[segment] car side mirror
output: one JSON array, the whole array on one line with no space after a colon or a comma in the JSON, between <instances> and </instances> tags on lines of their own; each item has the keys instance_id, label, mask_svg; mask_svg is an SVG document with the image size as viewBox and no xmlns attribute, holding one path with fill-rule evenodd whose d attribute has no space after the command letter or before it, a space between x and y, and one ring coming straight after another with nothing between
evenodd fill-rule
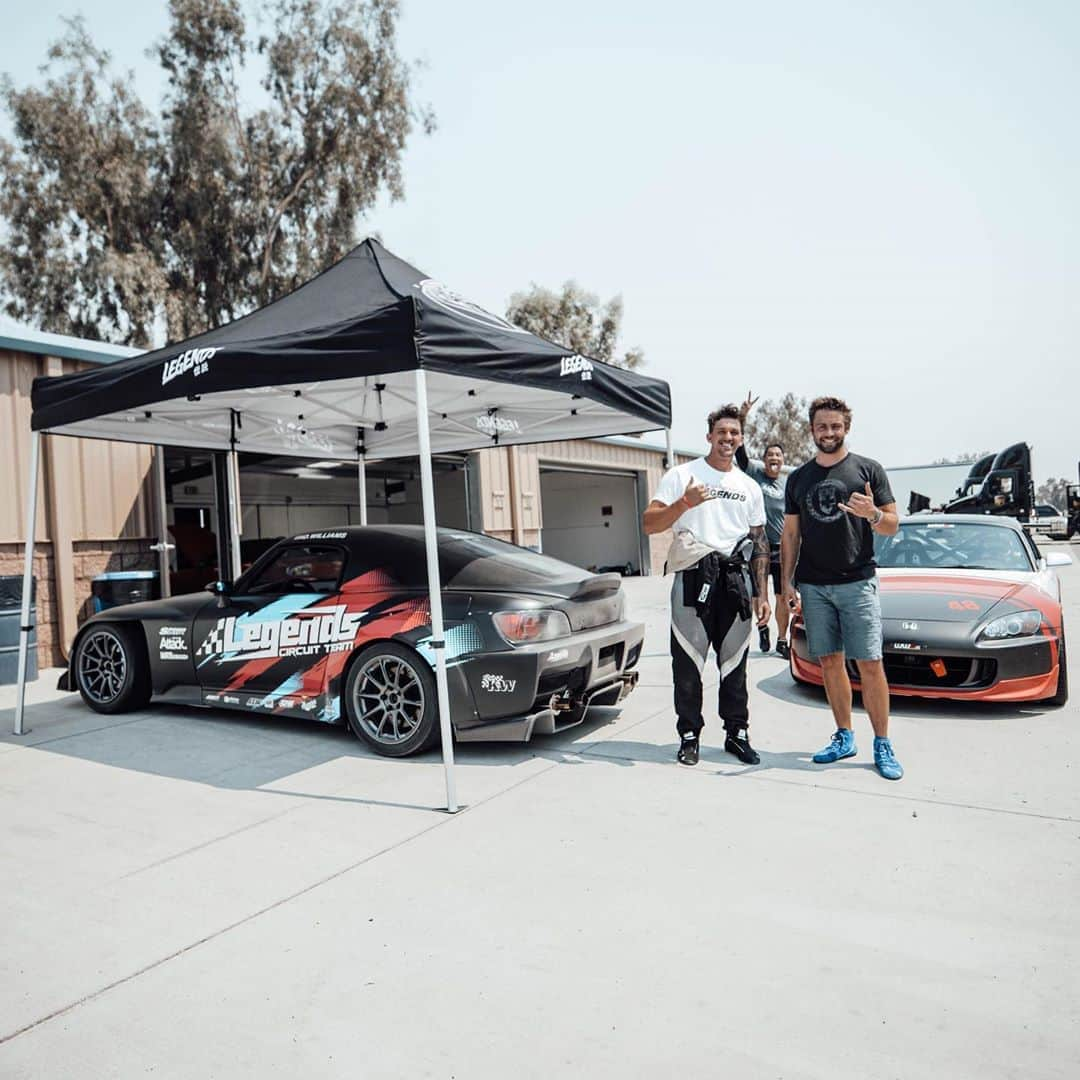
<instances>
[{"instance_id":1,"label":"car side mirror","mask_svg":"<svg viewBox=\"0 0 1080 1080\"><path fill-rule=\"evenodd\" d=\"M232 583L220 580L216 580L207 584L206 589L209 592L216 598L218 607L224 607L229 596L232 590Z\"/></svg>"},{"instance_id":2,"label":"car side mirror","mask_svg":"<svg viewBox=\"0 0 1080 1080\"><path fill-rule=\"evenodd\" d=\"M1073 559L1069 553L1060 551L1050 551L1045 554L1045 562L1048 567L1066 566L1073 564Z\"/></svg>"}]
</instances>

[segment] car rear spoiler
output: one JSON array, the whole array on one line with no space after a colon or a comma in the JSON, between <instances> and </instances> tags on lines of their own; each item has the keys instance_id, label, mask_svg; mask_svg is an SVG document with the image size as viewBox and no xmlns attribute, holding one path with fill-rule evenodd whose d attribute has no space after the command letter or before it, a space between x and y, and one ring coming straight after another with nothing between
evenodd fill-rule
<instances>
[{"instance_id":1,"label":"car rear spoiler","mask_svg":"<svg viewBox=\"0 0 1080 1080\"><path fill-rule=\"evenodd\" d=\"M611 573L592 576L582 581L569 599L576 600L581 600L609 595L619 590L622 584L622 579L619 574Z\"/></svg>"}]
</instances>

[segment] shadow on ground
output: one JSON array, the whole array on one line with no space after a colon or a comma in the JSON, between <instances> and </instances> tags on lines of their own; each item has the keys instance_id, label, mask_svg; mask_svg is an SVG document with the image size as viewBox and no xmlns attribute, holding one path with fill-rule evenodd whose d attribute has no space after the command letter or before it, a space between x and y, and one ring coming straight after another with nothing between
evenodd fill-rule
<instances>
[{"instance_id":1,"label":"shadow on ground","mask_svg":"<svg viewBox=\"0 0 1080 1080\"><path fill-rule=\"evenodd\" d=\"M122 769L233 790L257 790L280 795L416 809L433 809L409 803L351 797L301 790L294 779L301 773L344 758L365 759L405 777L417 764L441 765L442 756L439 746L408 758L382 757L363 744L345 727L290 720L275 720L231 712L161 704L140 712L108 717L86 711L76 698L27 706L27 739L8 736L2 742ZM462 766L503 767L516 765L541 757L573 763L582 761L575 744L588 744L620 717L621 709L596 707L579 726L553 736L536 736L530 744L500 742L456 744L455 761ZM288 789L273 786L287 779L293 780Z\"/></svg>"}]
</instances>

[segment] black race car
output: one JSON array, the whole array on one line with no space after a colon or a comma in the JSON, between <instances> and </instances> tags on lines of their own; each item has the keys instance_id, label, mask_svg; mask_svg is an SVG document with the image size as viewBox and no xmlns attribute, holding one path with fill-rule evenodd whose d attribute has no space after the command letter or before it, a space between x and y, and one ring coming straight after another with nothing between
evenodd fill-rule
<instances>
[{"instance_id":1,"label":"black race car","mask_svg":"<svg viewBox=\"0 0 1080 1080\"><path fill-rule=\"evenodd\" d=\"M112 608L94 616L79 629L60 689L78 690L89 707L106 714L144 707L151 699L344 724L382 755L405 756L438 742L439 729L423 529L418 526L367 526L302 534L274 545L234 585L216 583L206 592ZM614 705L635 686L644 625L626 620L619 575L594 575L565 563L480 534L440 528L438 538L452 722L457 740L528 740L533 733L553 733L582 721L590 705Z\"/></svg>"}]
</instances>

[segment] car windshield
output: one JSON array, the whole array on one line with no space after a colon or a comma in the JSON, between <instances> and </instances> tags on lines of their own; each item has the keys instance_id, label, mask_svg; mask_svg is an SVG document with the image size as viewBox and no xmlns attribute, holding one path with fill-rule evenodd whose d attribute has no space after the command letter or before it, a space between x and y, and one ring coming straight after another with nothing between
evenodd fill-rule
<instances>
[{"instance_id":1,"label":"car windshield","mask_svg":"<svg viewBox=\"0 0 1080 1080\"><path fill-rule=\"evenodd\" d=\"M969 569L1032 571L1033 565L1021 536L1010 528L992 524L937 522L905 522L894 536L875 536L876 561L880 568Z\"/></svg>"}]
</instances>

